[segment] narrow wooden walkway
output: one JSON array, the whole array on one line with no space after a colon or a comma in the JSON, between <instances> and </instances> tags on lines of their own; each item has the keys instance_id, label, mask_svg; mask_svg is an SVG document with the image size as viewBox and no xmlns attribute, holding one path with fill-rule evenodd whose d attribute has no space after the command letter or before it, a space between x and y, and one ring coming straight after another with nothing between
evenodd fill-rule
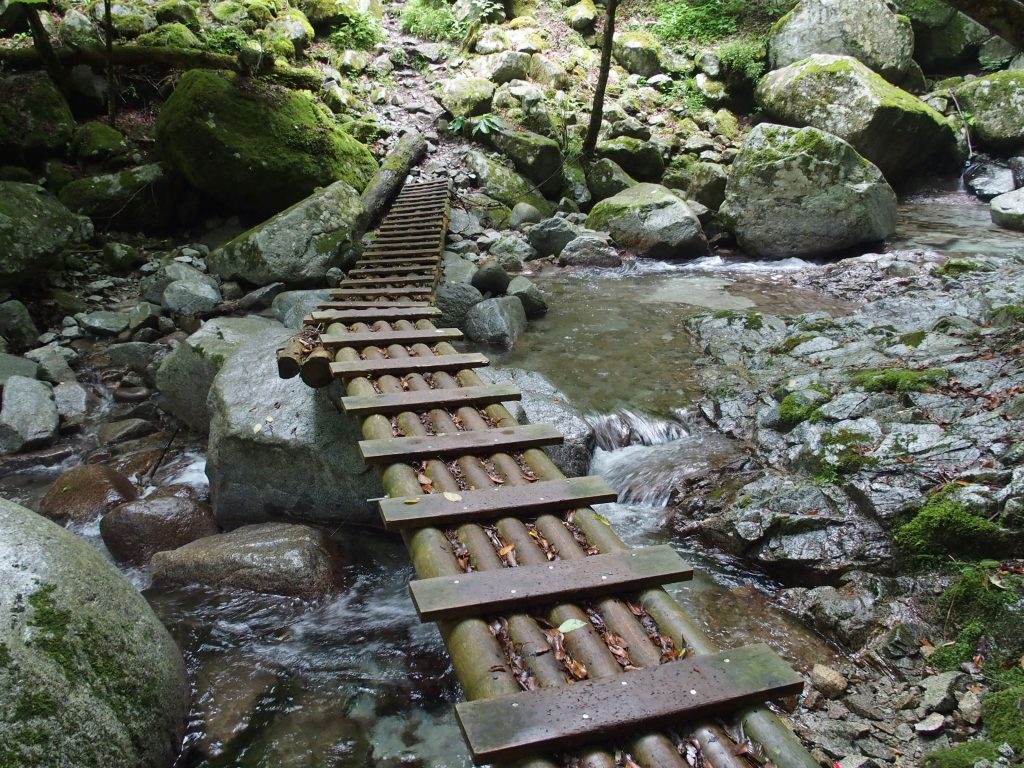
<instances>
[{"instance_id":1,"label":"narrow wooden walkway","mask_svg":"<svg viewBox=\"0 0 1024 768\"><path fill-rule=\"evenodd\" d=\"M803 680L764 644L719 652L692 618L660 587L692 577L692 571L669 546L630 550L590 505L616 500L616 494L600 477L564 478L542 448L562 442L562 436L549 425L519 425L502 403L521 398L515 387L485 383L476 371L488 365L487 356L456 350L459 330L434 327L440 312L433 304L447 230L450 191L446 180L406 184L367 250L329 301L306 318L307 329L278 355L282 376L298 375L316 387L341 379L346 387L345 411L363 420L360 448L366 462L379 467L388 497L379 502L384 526L403 535L418 577L409 587L421 619L437 622L468 701L456 706L458 720L475 761L534 768L562 766L680 768L696 764L724 768L771 764L787 768L811 768L816 765L788 728L763 703L799 694ZM722 722L755 741L753 750L737 748Z\"/></svg>"}]
</instances>

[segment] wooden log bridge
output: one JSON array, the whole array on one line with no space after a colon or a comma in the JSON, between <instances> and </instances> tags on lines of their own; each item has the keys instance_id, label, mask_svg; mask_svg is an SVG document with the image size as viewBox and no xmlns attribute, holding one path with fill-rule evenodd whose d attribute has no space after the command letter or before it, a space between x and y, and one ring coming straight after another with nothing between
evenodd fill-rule
<instances>
[{"instance_id":1,"label":"wooden log bridge","mask_svg":"<svg viewBox=\"0 0 1024 768\"><path fill-rule=\"evenodd\" d=\"M449 214L450 183L441 180L406 183L359 262L328 301L306 318L306 330L278 354L283 377L299 372L314 387L339 379L345 385L344 410L362 420L361 452L366 462L379 468L387 496L379 502L384 525L404 538L418 578L409 587L421 619L437 622L467 701L456 705L457 717L474 761L527 768L554 768L558 766L680 768L697 764L719 768L748 768L753 764L813 768L816 764L786 724L766 704L801 692L803 679L764 644L720 651L662 586L691 578L692 569L667 545L631 550L590 505L615 501L618 495L599 477L565 478L542 449L563 439L550 425L520 425L501 403L521 399L516 387L485 382L476 371L489 363L485 355L457 351L458 330L433 325L441 313L434 305ZM728 733L742 734L753 743L739 746Z\"/></svg>"}]
</instances>

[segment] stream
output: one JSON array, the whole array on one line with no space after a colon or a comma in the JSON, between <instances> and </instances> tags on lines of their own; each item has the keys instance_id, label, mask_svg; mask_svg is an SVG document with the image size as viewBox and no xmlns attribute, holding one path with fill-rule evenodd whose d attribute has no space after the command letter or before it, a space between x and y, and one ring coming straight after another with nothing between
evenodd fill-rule
<instances>
[{"instance_id":1,"label":"stream","mask_svg":"<svg viewBox=\"0 0 1024 768\"><path fill-rule=\"evenodd\" d=\"M451 710L460 693L436 626L419 622L405 588L413 573L400 539L373 530L353 529L337 534L346 561L341 592L313 606L291 598L202 588L151 589L145 571L128 572L183 648L194 688L191 721L178 768L339 766L407 766L445 768L472 765ZM530 275L547 295L551 313L536 321L511 353L495 356L495 365L533 370L547 376L596 428L598 443L591 468L621 492L620 502L598 508L631 546L671 543L697 569L694 580L668 590L700 619L713 639L726 647L764 639L799 669L835 658L836 650L771 604L776 585L736 559L677 536L660 525L673 483L724 464L739 456L737 445L702 428L687 409L698 392L692 366L697 357L683 326L693 312L727 310L793 314L819 310L842 314L854 305L787 284L786 272L816 268L805 261L758 263L713 257L685 264L634 262L621 269ZM1020 253L1021 237L990 225L987 207L956 188L933 186L917 190L900 204L900 236L890 248L932 248L951 255ZM67 461L0 477L0 494L32 507ZM195 446L168 459L152 484L206 484L202 451ZM97 523L76 531L101 548Z\"/></svg>"}]
</instances>

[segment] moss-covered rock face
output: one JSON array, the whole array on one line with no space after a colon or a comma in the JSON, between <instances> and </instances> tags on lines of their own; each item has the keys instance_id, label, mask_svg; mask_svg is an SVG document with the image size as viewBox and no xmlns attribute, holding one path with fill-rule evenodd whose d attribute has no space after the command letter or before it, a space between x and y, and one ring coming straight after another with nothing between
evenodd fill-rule
<instances>
[{"instance_id":1,"label":"moss-covered rock face","mask_svg":"<svg viewBox=\"0 0 1024 768\"><path fill-rule=\"evenodd\" d=\"M1005 690L988 694L983 698L983 721L990 737L996 743L1008 743L1018 755L1024 752L1024 686L1019 686Z\"/></svg>"},{"instance_id":2,"label":"moss-covered rock face","mask_svg":"<svg viewBox=\"0 0 1024 768\"><path fill-rule=\"evenodd\" d=\"M521 202L529 203L546 216L551 214L554 207L536 192L532 184L525 178L511 169L477 151L472 151L466 154L466 164L477 177L478 183L485 195L511 208Z\"/></svg>"},{"instance_id":3,"label":"moss-covered rock face","mask_svg":"<svg viewBox=\"0 0 1024 768\"><path fill-rule=\"evenodd\" d=\"M156 17L150 13L150 9L144 3L124 2L115 1L111 5L111 16L114 32L117 37L125 39L134 39L144 33L152 31L157 25ZM105 15L103 0L97 0L89 6L92 18L99 22L103 22Z\"/></svg>"},{"instance_id":4,"label":"moss-covered rock face","mask_svg":"<svg viewBox=\"0 0 1024 768\"><path fill-rule=\"evenodd\" d=\"M658 74L662 71L663 50L659 41L650 33L631 31L617 32L614 38L613 55L616 61L630 73L648 77Z\"/></svg>"},{"instance_id":5,"label":"moss-covered rock face","mask_svg":"<svg viewBox=\"0 0 1024 768\"><path fill-rule=\"evenodd\" d=\"M951 747L935 750L925 755L923 763L924 768L972 768L979 761L990 761L994 763L999 759L999 753L996 747L990 742L975 740Z\"/></svg>"},{"instance_id":6,"label":"moss-covered rock face","mask_svg":"<svg viewBox=\"0 0 1024 768\"><path fill-rule=\"evenodd\" d=\"M978 50L981 43L990 36L986 28L962 13L954 12L946 22L933 26L928 26L923 23L914 22L915 38L915 58L927 72L945 72L955 67L968 63Z\"/></svg>"},{"instance_id":7,"label":"moss-covered rock face","mask_svg":"<svg viewBox=\"0 0 1024 768\"><path fill-rule=\"evenodd\" d=\"M696 216L684 202L666 188L656 184L643 183L630 187L614 196L595 204L586 221L587 228L610 232L616 244L641 256L662 259L684 259L708 255L708 244L699 221Z\"/></svg>"},{"instance_id":8,"label":"moss-covered rock face","mask_svg":"<svg viewBox=\"0 0 1024 768\"><path fill-rule=\"evenodd\" d=\"M96 222L118 229L148 232L158 232L167 228L175 219L175 205L182 189L181 176L163 164L155 163L115 173L79 179L64 186L57 197L72 211L89 217Z\"/></svg>"},{"instance_id":9,"label":"moss-covered rock face","mask_svg":"<svg viewBox=\"0 0 1024 768\"><path fill-rule=\"evenodd\" d=\"M963 110L972 115L974 132L979 139L992 147L1010 149L1024 144L1024 71L1003 71L966 81L954 90Z\"/></svg>"},{"instance_id":10,"label":"moss-covered rock face","mask_svg":"<svg viewBox=\"0 0 1024 768\"><path fill-rule=\"evenodd\" d=\"M0 78L0 156L15 157L61 152L70 140L76 125L68 103L44 72Z\"/></svg>"},{"instance_id":11,"label":"moss-covered rock face","mask_svg":"<svg viewBox=\"0 0 1024 768\"><path fill-rule=\"evenodd\" d=\"M184 24L177 22L162 24L152 31L139 36L137 40L138 44L158 47L166 47L184 49L202 47L202 43L196 35Z\"/></svg>"},{"instance_id":12,"label":"moss-covered rock face","mask_svg":"<svg viewBox=\"0 0 1024 768\"><path fill-rule=\"evenodd\" d=\"M39 768L58 765L161 768L172 763L183 736L189 687L178 648L140 594L89 544L39 515L0 498L0 634L0 765Z\"/></svg>"},{"instance_id":13,"label":"moss-covered rock face","mask_svg":"<svg viewBox=\"0 0 1024 768\"><path fill-rule=\"evenodd\" d=\"M627 136L621 136L616 138L603 141L597 144L596 152L599 157L610 159L639 181L656 182L660 180L665 170L664 160L658 147L650 142Z\"/></svg>"},{"instance_id":14,"label":"moss-covered rock face","mask_svg":"<svg viewBox=\"0 0 1024 768\"><path fill-rule=\"evenodd\" d=\"M457 77L442 84L436 97L441 106L456 118L470 117L484 114L490 111L496 86L493 82L481 77Z\"/></svg>"},{"instance_id":15,"label":"moss-covered rock face","mask_svg":"<svg viewBox=\"0 0 1024 768\"><path fill-rule=\"evenodd\" d=\"M830 0L801 0L793 10L781 19L773 30L769 43L769 58L772 69L784 67L817 53L850 56L859 60L888 79L897 81L905 75L911 63L914 49L914 36L909 19L895 15L882 0L863 0L853 3Z\"/></svg>"},{"instance_id":16,"label":"moss-covered rock face","mask_svg":"<svg viewBox=\"0 0 1024 768\"><path fill-rule=\"evenodd\" d=\"M155 8L156 18L161 24L180 23L193 32L197 32L202 28L198 12L195 6L185 0L165 0Z\"/></svg>"},{"instance_id":17,"label":"moss-covered rock face","mask_svg":"<svg viewBox=\"0 0 1024 768\"><path fill-rule=\"evenodd\" d=\"M128 146L122 134L104 123L92 121L81 126L75 133L72 145L75 158L81 161L100 161L124 155L128 150Z\"/></svg>"},{"instance_id":18,"label":"moss-covered rock face","mask_svg":"<svg viewBox=\"0 0 1024 768\"><path fill-rule=\"evenodd\" d=\"M366 15L371 19L378 22L383 18L383 8L379 0L299 0L298 7L314 26L329 25L350 21Z\"/></svg>"},{"instance_id":19,"label":"moss-covered rock face","mask_svg":"<svg viewBox=\"0 0 1024 768\"><path fill-rule=\"evenodd\" d=\"M610 158L601 158L590 164L585 170L587 186L594 202L609 198L639 183Z\"/></svg>"},{"instance_id":20,"label":"moss-covered rock face","mask_svg":"<svg viewBox=\"0 0 1024 768\"><path fill-rule=\"evenodd\" d=\"M0 283L6 287L21 284L39 276L42 270L51 265L66 245L91 238L93 229L91 222L75 215L42 188L35 185L0 181Z\"/></svg>"},{"instance_id":21,"label":"moss-covered rock face","mask_svg":"<svg viewBox=\"0 0 1024 768\"><path fill-rule=\"evenodd\" d=\"M879 167L890 182L903 179L922 166L934 167L933 158L938 156L951 163L955 149L955 134L952 124L942 115L911 94L896 87L852 57L819 54L770 73L761 80L756 92L759 103L775 120L797 126L811 126L838 136L851 144L859 153Z\"/></svg>"},{"instance_id":22,"label":"moss-covered rock face","mask_svg":"<svg viewBox=\"0 0 1024 768\"><path fill-rule=\"evenodd\" d=\"M266 34L269 40L279 39L289 41L296 52L301 52L309 43L315 34L312 26L304 14L296 9L289 9L282 12L266 26Z\"/></svg>"},{"instance_id":23,"label":"moss-covered rock face","mask_svg":"<svg viewBox=\"0 0 1024 768\"><path fill-rule=\"evenodd\" d=\"M308 196L316 188L340 179L361 191L378 166L367 148L340 129L306 92L258 90L256 85L209 71L192 70L183 75L170 99L163 106L156 123L157 149L196 187L232 209L262 213L277 212Z\"/></svg>"},{"instance_id":24,"label":"moss-covered rock face","mask_svg":"<svg viewBox=\"0 0 1024 768\"><path fill-rule=\"evenodd\" d=\"M896 222L896 196L877 167L862 157L842 139L814 128L794 128L766 123L758 126L748 134L731 170L724 202L719 212L747 253L766 258L806 257L837 252L860 244L880 241L894 233Z\"/></svg>"},{"instance_id":25,"label":"moss-covered rock face","mask_svg":"<svg viewBox=\"0 0 1024 768\"><path fill-rule=\"evenodd\" d=\"M556 195L560 192L562 181L558 172L562 164L562 155L558 144L553 140L528 131L498 130L490 133L490 139L495 148L510 158L521 173L536 184L540 184L542 193L551 196Z\"/></svg>"}]
</instances>

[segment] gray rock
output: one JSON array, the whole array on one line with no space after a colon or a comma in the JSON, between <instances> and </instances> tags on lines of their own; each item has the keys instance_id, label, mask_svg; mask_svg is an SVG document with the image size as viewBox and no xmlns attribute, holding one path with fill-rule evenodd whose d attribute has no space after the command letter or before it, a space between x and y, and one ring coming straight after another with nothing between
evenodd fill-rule
<instances>
[{"instance_id":1,"label":"gray rock","mask_svg":"<svg viewBox=\"0 0 1024 768\"><path fill-rule=\"evenodd\" d=\"M541 374L514 368L488 369L481 377L492 383L512 383L523 393L521 401L508 404L511 414L522 424L552 424L566 439L561 445L544 449L557 467L568 477L575 477L587 474L595 444L594 428L571 403L570 399Z\"/></svg>"},{"instance_id":2,"label":"gray rock","mask_svg":"<svg viewBox=\"0 0 1024 768\"><path fill-rule=\"evenodd\" d=\"M455 254L446 254L443 259L443 281L447 283L464 283L469 284L478 269L477 265L471 261Z\"/></svg>"},{"instance_id":3,"label":"gray rock","mask_svg":"<svg viewBox=\"0 0 1024 768\"><path fill-rule=\"evenodd\" d=\"M220 303L222 297L218 289L201 282L174 281L165 288L162 298L162 305L172 313L191 316L210 311Z\"/></svg>"},{"instance_id":4,"label":"gray rock","mask_svg":"<svg viewBox=\"0 0 1024 768\"><path fill-rule=\"evenodd\" d=\"M436 305L442 312L439 323L443 327L455 327L464 329L467 314L472 307L484 300L483 294L476 288L467 282L452 283L446 282L440 285L436 293Z\"/></svg>"},{"instance_id":5,"label":"gray rock","mask_svg":"<svg viewBox=\"0 0 1024 768\"><path fill-rule=\"evenodd\" d=\"M624 30L616 32L613 43L613 55L616 61L629 73L649 77L659 74L662 70L662 59L664 54L661 45L653 35L645 32Z\"/></svg>"},{"instance_id":6,"label":"gray rock","mask_svg":"<svg viewBox=\"0 0 1024 768\"><path fill-rule=\"evenodd\" d=\"M926 677L921 682L923 689L921 704L927 712L938 712L944 714L952 713L957 705L957 700L954 694L965 678L962 672L956 670Z\"/></svg>"},{"instance_id":7,"label":"gray rock","mask_svg":"<svg viewBox=\"0 0 1024 768\"><path fill-rule=\"evenodd\" d=\"M811 684L820 692L828 698L836 698L844 693L848 686L848 681L841 673L831 667L820 664L815 664L810 673Z\"/></svg>"},{"instance_id":8,"label":"gray rock","mask_svg":"<svg viewBox=\"0 0 1024 768\"><path fill-rule=\"evenodd\" d=\"M530 54L512 51L503 51L481 57L474 62L477 71L481 76L494 83L501 84L516 80L524 80L528 77L531 61Z\"/></svg>"},{"instance_id":9,"label":"gray rock","mask_svg":"<svg viewBox=\"0 0 1024 768\"><path fill-rule=\"evenodd\" d=\"M613 139L621 137L627 137L644 141L649 141L652 135L650 129L642 123L636 117L629 116L613 122L608 133L608 138Z\"/></svg>"},{"instance_id":10,"label":"gray rock","mask_svg":"<svg viewBox=\"0 0 1024 768\"><path fill-rule=\"evenodd\" d=\"M974 134L984 143L997 148L1013 149L1024 143L1024 71L1002 71L967 80L953 90L962 109L971 114Z\"/></svg>"},{"instance_id":11,"label":"gray rock","mask_svg":"<svg viewBox=\"0 0 1024 768\"><path fill-rule=\"evenodd\" d=\"M67 348L56 346L47 346L26 353L26 357L30 357L38 363L39 367L37 377L54 384L65 382L74 382L76 377L68 362L68 357L61 352Z\"/></svg>"},{"instance_id":12,"label":"gray rock","mask_svg":"<svg viewBox=\"0 0 1024 768\"><path fill-rule=\"evenodd\" d=\"M877 167L858 155L850 145L838 138L813 128L797 129L765 123L757 126L747 136L739 155L733 163L726 195L720 214L733 230L743 250L752 255L764 258L780 258L822 255L863 243L883 240L896 230L896 196Z\"/></svg>"},{"instance_id":13,"label":"gray rock","mask_svg":"<svg viewBox=\"0 0 1024 768\"><path fill-rule=\"evenodd\" d=\"M330 301L331 296L330 289L316 289L314 290L286 291L279 294L273 300L271 310L274 317L287 328L294 329L302 329L304 319L320 304Z\"/></svg>"},{"instance_id":14,"label":"gray rock","mask_svg":"<svg viewBox=\"0 0 1024 768\"><path fill-rule=\"evenodd\" d=\"M7 339L16 348L25 348L31 346L39 335L39 331L23 303L16 300L9 300L0 304L0 335Z\"/></svg>"},{"instance_id":15,"label":"gray rock","mask_svg":"<svg viewBox=\"0 0 1024 768\"><path fill-rule=\"evenodd\" d=\"M519 227L523 224L539 222L543 219L543 214L534 206L526 202L520 202L513 207L511 217L509 221L509 226L513 228Z\"/></svg>"},{"instance_id":16,"label":"gray rock","mask_svg":"<svg viewBox=\"0 0 1024 768\"><path fill-rule=\"evenodd\" d=\"M527 327L527 319L522 302L516 296L503 296L495 298L487 299L475 305L467 313L465 327L467 336L475 341L511 348Z\"/></svg>"},{"instance_id":17,"label":"gray rock","mask_svg":"<svg viewBox=\"0 0 1024 768\"><path fill-rule=\"evenodd\" d=\"M538 254L530 244L520 236L515 234L507 234L491 245L489 252L490 256L495 259L497 263L508 272L521 272L523 268L523 262L537 258Z\"/></svg>"},{"instance_id":18,"label":"gray rock","mask_svg":"<svg viewBox=\"0 0 1024 768\"><path fill-rule=\"evenodd\" d=\"M76 382L64 382L56 385L53 389L54 400L60 419L61 425L65 428L79 428L83 425L89 410L91 400L88 390Z\"/></svg>"},{"instance_id":19,"label":"gray rock","mask_svg":"<svg viewBox=\"0 0 1024 768\"><path fill-rule=\"evenodd\" d=\"M154 422L137 418L130 418L101 424L96 431L97 442L101 445L108 446L146 436L157 431L157 426Z\"/></svg>"},{"instance_id":20,"label":"gray rock","mask_svg":"<svg viewBox=\"0 0 1024 768\"><path fill-rule=\"evenodd\" d=\"M559 256L558 262L560 266L581 266L614 267L621 266L622 260L615 248L611 246L603 240L594 236L580 236L569 242L562 250Z\"/></svg>"},{"instance_id":21,"label":"gray rock","mask_svg":"<svg viewBox=\"0 0 1024 768\"><path fill-rule=\"evenodd\" d=\"M554 217L540 222L529 230L528 236L530 244L541 257L553 256L557 257L565 246L579 235L579 228L564 218Z\"/></svg>"},{"instance_id":22,"label":"gray rock","mask_svg":"<svg viewBox=\"0 0 1024 768\"><path fill-rule=\"evenodd\" d=\"M244 526L228 533L201 538L174 550L155 553L151 560L154 584L202 584L210 586L239 588L260 592L307 598L321 597L336 586L338 564L335 549L324 531L303 525L278 523Z\"/></svg>"},{"instance_id":23,"label":"gray rock","mask_svg":"<svg viewBox=\"0 0 1024 768\"><path fill-rule=\"evenodd\" d=\"M914 35L910 24L892 12L883 0L864 0L853 4L837 0L802 0L773 28L769 43L769 60L771 69L779 69L816 54L852 56L891 81L897 81L904 76L910 66L914 49Z\"/></svg>"},{"instance_id":24,"label":"gray rock","mask_svg":"<svg viewBox=\"0 0 1024 768\"><path fill-rule=\"evenodd\" d=\"M207 404L207 395L216 375L235 351L246 342L269 331L282 330L282 326L272 320L256 317L216 318L207 322L197 331L182 342L164 359L157 372L156 383L162 396L161 407L183 421L190 429L203 433L209 430L210 415Z\"/></svg>"},{"instance_id":25,"label":"gray rock","mask_svg":"<svg viewBox=\"0 0 1024 768\"><path fill-rule=\"evenodd\" d=\"M260 287L243 295L237 299L237 305L239 309L249 312L254 312L271 307L274 300L286 287L284 283L277 282L264 286Z\"/></svg>"},{"instance_id":26,"label":"gray rock","mask_svg":"<svg viewBox=\"0 0 1024 768\"><path fill-rule=\"evenodd\" d=\"M1015 175L1011 169L1005 165L983 161L975 163L968 167L963 176L964 182L968 189L982 200L988 201L995 197L1014 191L1016 187Z\"/></svg>"},{"instance_id":27,"label":"gray rock","mask_svg":"<svg viewBox=\"0 0 1024 768\"><path fill-rule=\"evenodd\" d=\"M187 264L175 260L160 266L153 274L149 275L142 280L140 286L140 295L147 302L157 307L162 302L164 290L173 282L177 281L206 284L214 288L218 287L216 280L210 276ZM139 310L138 305L132 314ZM146 315L152 314L151 310Z\"/></svg>"},{"instance_id":28,"label":"gray rock","mask_svg":"<svg viewBox=\"0 0 1024 768\"><path fill-rule=\"evenodd\" d=\"M176 207L183 185L181 175L163 163L153 163L113 173L76 179L61 188L58 197L70 210L105 226L128 231L162 231L171 225L175 217Z\"/></svg>"},{"instance_id":29,"label":"gray rock","mask_svg":"<svg viewBox=\"0 0 1024 768\"><path fill-rule=\"evenodd\" d=\"M32 378L14 375L8 378L3 389L0 413L0 455L48 446L56 440L59 421L59 417L50 385Z\"/></svg>"},{"instance_id":30,"label":"gray rock","mask_svg":"<svg viewBox=\"0 0 1024 768\"><path fill-rule=\"evenodd\" d=\"M564 67L559 62L535 52L531 58L530 79L542 85L555 90L566 90L570 85L570 79Z\"/></svg>"},{"instance_id":31,"label":"gray rock","mask_svg":"<svg viewBox=\"0 0 1024 768\"><path fill-rule=\"evenodd\" d=\"M514 170L488 157L481 152L474 150L466 154L466 165L476 175L478 183L485 195L511 208L521 202L526 202L535 207L545 215L551 215L552 207L534 188L532 183Z\"/></svg>"},{"instance_id":32,"label":"gray rock","mask_svg":"<svg viewBox=\"0 0 1024 768\"><path fill-rule=\"evenodd\" d=\"M641 256L664 259L682 259L708 255L709 247L698 219L683 201L663 186L652 184L639 184L596 204L587 218L587 228L610 232L617 245Z\"/></svg>"},{"instance_id":33,"label":"gray rock","mask_svg":"<svg viewBox=\"0 0 1024 768\"><path fill-rule=\"evenodd\" d=\"M527 317L532 319L547 314L548 306L540 290L528 278L521 276L517 276L511 280L506 290L506 295L517 297L521 302Z\"/></svg>"},{"instance_id":34,"label":"gray rock","mask_svg":"<svg viewBox=\"0 0 1024 768\"><path fill-rule=\"evenodd\" d=\"M140 593L92 545L29 510L0 498L0 630L0 644L7 662L0 669L0 727L6 758L11 765L102 765L114 768L170 765L176 757L184 732L190 692L179 649ZM15 737L31 728L31 741ZM25 715L25 702L34 702L31 714Z\"/></svg>"},{"instance_id":35,"label":"gray rock","mask_svg":"<svg viewBox=\"0 0 1024 768\"><path fill-rule=\"evenodd\" d=\"M4 387L8 379L12 376L16 376L34 378L38 376L39 368L38 363L30 359L8 354L4 352L0 352L0 388Z\"/></svg>"},{"instance_id":36,"label":"gray rock","mask_svg":"<svg viewBox=\"0 0 1024 768\"><path fill-rule=\"evenodd\" d=\"M335 267L346 268L353 260L367 212L359 194L347 183L339 181L315 192L286 210L242 234L209 255L210 269L224 279L239 279L260 286L279 281L296 288L323 281L328 269Z\"/></svg>"},{"instance_id":37,"label":"gray rock","mask_svg":"<svg viewBox=\"0 0 1024 768\"><path fill-rule=\"evenodd\" d=\"M98 336L115 336L128 329L129 317L127 313L101 310L87 313L81 313L75 316L80 327L91 334Z\"/></svg>"},{"instance_id":38,"label":"gray rock","mask_svg":"<svg viewBox=\"0 0 1024 768\"><path fill-rule=\"evenodd\" d=\"M610 158L600 158L589 165L586 169L586 180L589 191L594 201L600 201L615 195L639 183Z\"/></svg>"},{"instance_id":39,"label":"gray rock","mask_svg":"<svg viewBox=\"0 0 1024 768\"><path fill-rule=\"evenodd\" d=\"M631 177L641 181L655 182L660 180L665 170L664 160L658 147L650 142L624 136L618 138L606 140L598 143L596 150L598 156L611 160L629 173Z\"/></svg>"},{"instance_id":40,"label":"gray rock","mask_svg":"<svg viewBox=\"0 0 1024 768\"><path fill-rule=\"evenodd\" d=\"M490 111L496 84L485 78L479 77L455 77L444 81L436 95L436 99L441 106L454 117L470 117L484 114Z\"/></svg>"},{"instance_id":41,"label":"gray rock","mask_svg":"<svg viewBox=\"0 0 1024 768\"><path fill-rule=\"evenodd\" d=\"M999 226L1024 232L1024 187L1017 190L1003 194L991 200L990 205L990 212L992 221Z\"/></svg>"},{"instance_id":42,"label":"gray rock","mask_svg":"<svg viewBox=\"0 0 1024 768\"><path fill-rule=\"evenodd\" d=\"M113 344L108 349L111 364L116 367L125 368L137 373L144 373L147 369L165 349L162 345L142 342L128 342L119 344Z\"/></svg>"},{"instance_id":43,"label":"gray rock","mask_svg":"<svg viewBox=\"0 0 1024 768\"><path fill-rule=\"evenodd\" d=\"M283 519L335 525L347 522L379 525L379 514L367 500L384 495L377 473L365 465L356 445L361 438L359 420L342 417L334 401L341 395L340 385L314 391L296 378L282 381L277 375L274 352L292 336L291 330L271 330L248 339L230 355L213 382L208 401L210 424L207 471L214 514L223 528Z\"/></svg>"},{"instance_id":44,"label":"gray rock","mask_svg":"<svg viewBox=\"0 0 1024 768\"><path fill-rule=\"evenodd\" d=\"M933 736L937 735L943 731L945 727L945 720L942 713L934 712L923 719L914 725L914 730L917 734L925 736Z\"/></svg>"},{"instance_id":45,"label":"gray rock","mask_svg":"<svg viewBox=\"0 0 1024 768\"><path fill-rule=\"evenodd\" d=\"M484 262L472 276L471 285L476 288L483 294L490 294L494 296L499 296L505 293L508 285L512 278L504 267L495 262Z\"/></svg>"}]
</instances>

